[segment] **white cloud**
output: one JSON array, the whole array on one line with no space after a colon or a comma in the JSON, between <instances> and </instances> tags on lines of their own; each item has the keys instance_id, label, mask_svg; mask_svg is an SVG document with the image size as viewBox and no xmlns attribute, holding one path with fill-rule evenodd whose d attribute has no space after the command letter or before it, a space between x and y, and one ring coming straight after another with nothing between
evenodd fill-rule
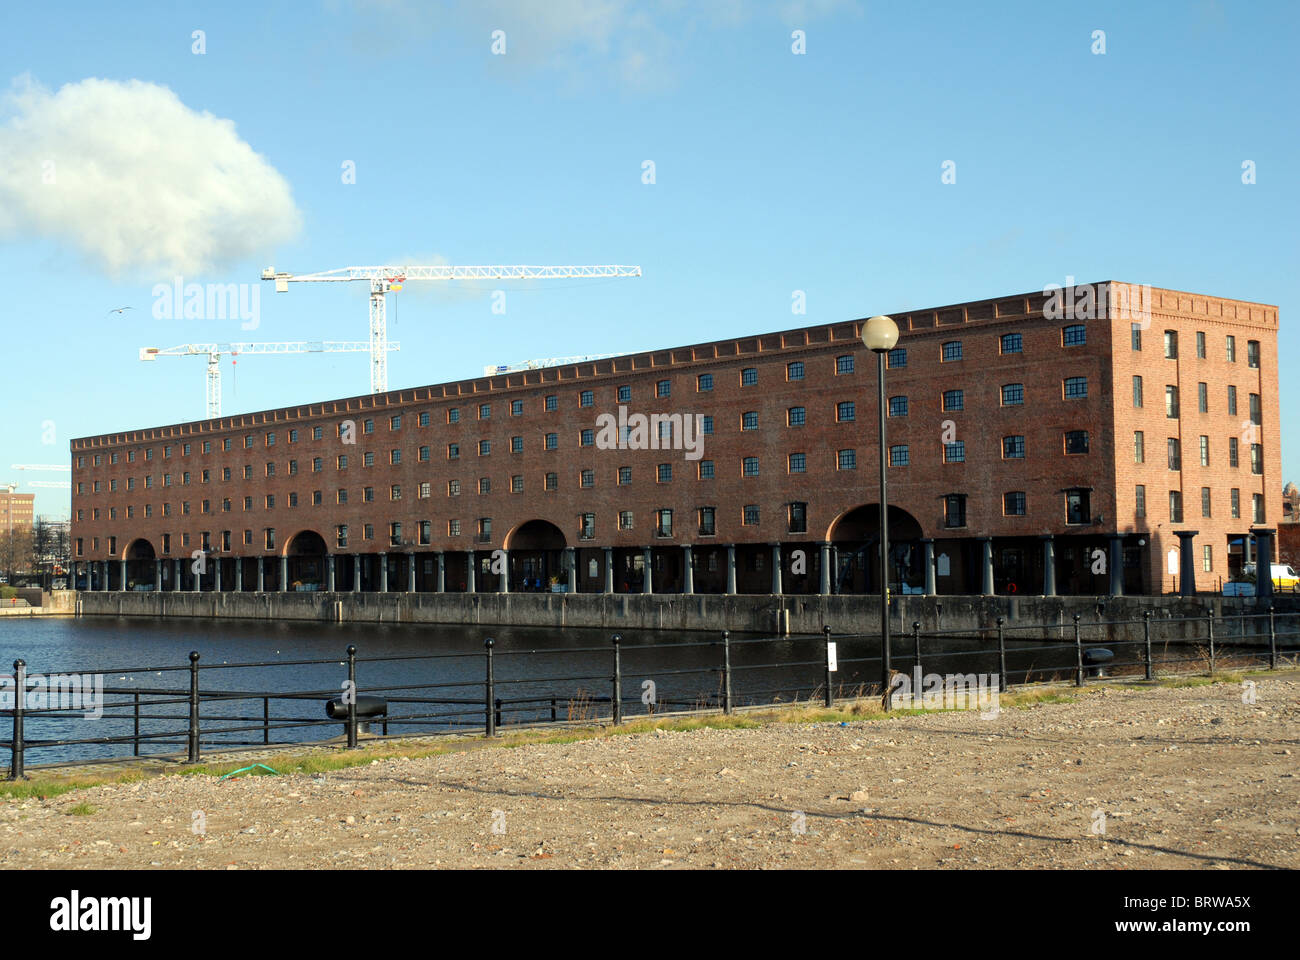
<instances>
[{"instance_id":1,"label":"white cloud","mask_svg":"<svg viewBox=\"0 0 1300 960\"><path fill-rule=\"evenodd\" d=\"M261 254L296 235L302 221L287 181L237 134L233 121L190 109L169 88L136 80L121 82L91 78L51 91L23 76L0 102L0 239L52 238L80 251L112 274L151 277L200 273Z\"/></svg>"}]
</instances>

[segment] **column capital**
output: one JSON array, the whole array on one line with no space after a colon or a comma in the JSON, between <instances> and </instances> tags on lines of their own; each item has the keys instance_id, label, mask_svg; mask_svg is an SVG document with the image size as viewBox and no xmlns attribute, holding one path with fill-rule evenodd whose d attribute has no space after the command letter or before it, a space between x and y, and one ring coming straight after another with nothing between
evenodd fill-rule
<instances>
[{"instance_id":1,"label":"column capital","mask_svg":"<svg viewBox=\"0 0 1300 960\"><path fill-rule=\"evenodd\" d=\"M1046 534L1039 534L1038 538L1043 541L1050 541L1054 540L1056 535L1051 533Z\"/></svg>"},{"instance_id":2,"label":"column capital","mask_svg":"<svg viewBox=\"0 0 1300 960\"><path fill-rule=\"evenodd\" d=\"M1173 530L1174 535L1180 538L1180 539L1191 538L1199 535L1199 531L1195 530Z\"/></svg>"}]
</instances>

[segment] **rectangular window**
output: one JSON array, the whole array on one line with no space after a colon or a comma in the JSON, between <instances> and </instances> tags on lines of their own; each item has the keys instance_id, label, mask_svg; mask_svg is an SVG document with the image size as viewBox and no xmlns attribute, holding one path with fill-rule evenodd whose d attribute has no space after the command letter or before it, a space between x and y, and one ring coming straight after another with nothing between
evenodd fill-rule
<instances>
[{"instance_id":1,"label":"rectangular window","mask_svg":"<svg viewBox=\"0 0 1300 960\"><path fill-rule=\"evenodd\" d=\"M459 449L459 444L453 443L448 445L447 452L447 458L450 460L458 459L460 454Z\"/></svg>"},{"instance_id":2,"label":"rectangular window","mask_svg":"<svg viewBox=\"0 0 1300 960\"><path fill-rule=\"evenodd\" d=\"M1176 490L1169 491L1169 505L1170 521L1174 523L1183 523L1182 497L1181 492Z\"/></svg>"},{"instance_id":3,"label":"rectangular window","mask_svg":"<svg viewBox=\"0 0 1300 960\"><path fill-rule=\"evenodd\" d=\"M1135 488L1135 518L1142 519L1146 517L1146 490L1145 485L1138 484Z\"/></svg>"},{"instance_id":4,"label":"rectangular window","mask_svg":"<svg viewBox=\"0 0 1300 960\"><path fill-rule=\"evenodd\" d=\"M461 491L460 480L448 480L448 497L459 496Z\"/></svg>"},{"instance_id":5,"label":"rectangular window","mask_svg":"<svg viewBox=\"0 0 1300 960\"><path fill-rule=\"evenodd\" d=\"M792 381L804 379L804 362L795 361L787 364L787 379Z\"/></svg>"},{"instance_id":6,"label":"rectangular window","mask_svg":"<svg viewBox=\"0 0 1300 960\"><path fill-rule=\"evenodd\" d=\"M788 460L790 473L802 473L806 472L806 454L801 452L799 453L790 453Z\"/></svg>"},{"instance_id":7,"label":"rectangular window","mask_svg":"<svg viewBox=\"0 0 1300 960\"><path fill-rule=\"evenodd\" d=\"M390 452L390 464L394 465L401 464L402 452L400 449L392 449Z\"/></svg>"},{"instance_id":8,"label":"rectangular window","mask_svg":"<svg viewBox=\"0 0 1300 960\"><path fill-rule=\"evenodd\" d=\"M558 445L558 434L554 433L549 433L545 435L544 444L545 449L549 450L556 449Z\"/></svg>"},{"instance_id":9,"label":"rectangular window","mask_svg":"<svg viewBox=\"0 0 1300 960\"><path fill-rule=\"evenodd\" d=\"M1089 451L1089 439L1087 431L1076 430L1066 432L1065 437L1065 454L1087 454Z\"/></svg>"},{"instance_id":10,"label":"rectangular window","mask_svg":"<svg viewBox=\"0 0 1300 960\"><path fill-rule=\"evenodd\" d=\"M401 429L402 417L399 413L395 415L390 416L390 431L396 431Z\"/></svg>"},{"instance_id":11,"label":"rectangular window","mask_svg":"<svg viewBox=\"0 0 1300 960\"><path fill-rule=\"evenodd\" d=\"M1262 425L1262 415L1261 396L1253 393L1249 395L1249 415L1251 424Z\"/></svg>"},{"instance_id":12,"label":"rectangular window","mask_svg":"<svg viewBox=\"0 0 1300 960\"><path fill-rule=\"evenodd\" d=\"M1202 568L1204 572L1211 572L1213 568L1212 557L1212 545L1205 544L1202 548Z\"/></svg>"},{"instance_id":13,"label":"rectangular window","mask_svg":"<svg viewBox=\"0 0 1300 960\"><path fill-rule=\"evenodd\" d=\"M964 390L949 390L942 393L942 409L945 411L960 411L964 409Z\"/></svg>"},{"instance_id":14,"label":"rectangular window","mask_svg":"<svg viewBox=\"0 0 1300 960\"><path fill-rule=\"evenodd\" d=\"M1086 377L1070 377L1064 379L1064 395L1066 399L1079 399L1088 397L1088 383Z\"/></svg>"},{"instance_id":15,"label":"rectangular window","mask_svg":"<svg viewBox=\"0 0 1300 960\"><path fill-rule=\"evenodd\" d=\"M363 502L369 503L374 501L374 488L368 486L363 488Z\"/></svg>"},{"instance_id":16,"label":"rectangular window","mask_svg":"<svg viewBox=\"0 0 1300 960\"><path fill-rule=\"evenodd\" d=\"M621 530L633 529L633 511L620 511L618 515L618 528Z\"/></svg>"},{"instance_id":17,"label":"rectangular window","mask_svg":"<svg viewBox=\"0 0 1300 960\"><path fill-rule=\"evenodd\" d=\"M400 500L402 495L400 484L390 485L390 500L395 501Z\"/></svg>"},{"instance_id":18,"label":"rectangular window","mask_svg":"<svg viewBox=\"0 0 1300 960\"><path fill-rule=\"evenodd\" d=\"M524 489L524 479L522 475L514 475L511 479L511 493L522 493Z\"/></svg>"},{"instance_id":19,"label":"rectangular window","mask_svg":"<svg viewBox=\"0 0 1300 960\"><path fill-rule=\"evenodd\" d=\"M910 464L909 445L894 445L889 448L889 462L891 466L905 466Z\"/></svg>"},{"instance_id":20,"label":"rectangular window","mask_svg":"<svg viewBox=\"0 0 1300 960\"><path fill-rule=\"evenodd\" d=\"M1265 514L1265 502L1263 494L1253 494L1252 497L1254 523L1263 525L1266 521Z\"/></svg>"},{"instance_id":21,"label":"rectangular window","mask_svg":"<svg viewBox=\"0 0 1300 960\"><path fill-rule=\"evenodd\" d=\"M1141 376L1136 375L1132 377L1133 406L1140 409L1143 405L1143 382Z\"/></svg>"},{"instance_id":22,"label":"rectangular window","mask_svg":"<svg viewBox=\"0 0 1300 960\"><path fill-rule=\"evenodd\" d=\"M788 533L807 533L807 504L803 502L791 502L788 509Z\"/></svg>"},{"instance_id":23,"label":"rectangular window","mask_svg":"<svg viewBox=\"0 0 1300 960\"><path fill-rule=\"evenodd\" d=\"M1201 381L1198 385L1198 411L1201 413L1208 413L1208 384Z\"/></svg>"},{"instance_id":24,"label":"rectangular window","mask_svg":"<svg viewBox=\"0 0 1300 960\"><path fill-rule=\"evenodd\" d=\"M1065 495L1066 499L1066 524L1085 524L1091 522L1090 509L1090 492L1086 490L1068 490Z\"/></svg>"},{"instance_id":25,"label":"rectangular window","mask_svg":"<svg viewBox=\"0 0 1300 960\"><path fill-rule=\"evenodd\" d=\"M760 524L760 511L758 505L744 505L742 513L742 524L748 526L755 526Z\"/></svg>"},{"instance_id":26,"label":"rectangular window","mask_svg":"<svg viewBox=\"0 0 1300 960\"><path fill-rule=\"evenodd\" d=\"M1024 516L1026 513L1026 496L1024 492L1020 491L1012 491L1004 494L1004 515L1009 516Z\"/></svg>"},{"instance_id":27,"label":"rectangular window","mask_svg":"<svg viewBox=\"0 0 1300 960\"><path fill-rule=\"evenodd\" d=\"M586 447L594 445L594 430L587 428L589 429L583 429L580 433L580 446Z\"/></svg>"},{"instance_id":28,"label":"rectangular window","mask_svg":"<svg viewBox=\"0 0 1300 960\"><path fill-rule=\"evenodd\" d=\"M672 528L672 515L673 511L670 509L661 509L656 511L656 536L661 537L670 537L673 535Z\"/></svg>"},{"instance_id":29,"label":"rectangular window","mask_svg":"<svg viewBox=\"0 0 1300 960\"><path fill-rule=\"evenodd\" d=\"M420 427L426 427L430 425L430 415L428 411L423 411L418 414L417 419L417 425Z\"/></svg>"},{"instance_id":30,"label":"rectangular window","mask_svg":"<svg viewBox=\"0 0 1300 960\"><path fill-rule=\"evenodd\" d=\"M908 396L896 396L889 399L888 411L890 417L904 417L908 416Z\"/></svg>"},{"instance_id":31,"label":"rectangular window","mask_svg":"<svg viewBox=\"0 0 1300 960\"><path fill-rule=\"evenodd\" d=\"M704 536L712 536L716 534L716 526L715 522L716 508L712 507L701 507L698 512L699 522L699 535Z\"/></svg>"},{"instance_id":32,"label":"rectangular window","mask_svg":"<svg viewBox=\"0 0 1300 960\"><path fill-rule=\"evenodd\" d=\"M945 463L965 462L965 455L964 440L951 443L944 443L943 458Z\"/></svg>"},{"instance_id":33,"label":"rectangular window","mask_svg":"<svg viewBox=\"0 0 1300 960\"><path fill-rule=\"evenodd\" d=\"M588 540L594 538L594 533L595 513L585 513L581 515L580 532L580 539Z\"/></svg>"},{"instance_id":34,"label":"rectangular window","mask_svg":"<svg viewBox=\"0 0 1300 960\"><path fill-rule=\"evenodd\" d=\"M1247 342L1247 363L1249 368L1259 368L1260 364L1260 341L1251 340Z\"/></svg>"},{"instance_id":35,"label":"rectangular window","mask_svg":"<svg viewBox=\"0 0 1300 960\"><path fill-rule=\"evenodd\" d=\"M1210 458L1209 449L1209 437L1203 434L1199 439L1200 463L1201 467L1208 467Z\"/></svg>"},{"instance_id":36,"label":"rectangular window","mask_svg":"<svg viewBox=\"0 0 1300 960\"><path fill-rule=\"evenodd\" d=\"M1024 436L1017 435L1002 437L1002 450L1004 459L1023 459L1025 455L1025 440Z\"/></svg>"},{"instance_id":37,"label":"rectangular window","mask_svg":"<svg viewBox=\"0 0 1300 960\"><path fill-rule=\"evenodd\" d=\"M1262 444L1250 444L1250 451L1251 472L1255 475L1263 475L1262 450Z\"/></svg>"},{"instance_id":38,"label":"rectangular window","mask_svg":"<svg viewBox=\"0 0 1300 960\"><path fill-rule=\"evenodd\" d=\"M1232 488L1230 492L1230 506L1231 518L1236 519L1240 519L1240 490L1237 488Z\"/></svg>"},{"instance_id":39,"label":"rectangular window","mask_svg":"<svg viewBox=\"0 0 1300 960\"><path fill-rule=\"evenodd\" d=\"M1001 386L1001 402L1003 406L1012 405L1021 405L1024 401L1024 395L1023 384L1019 383L1014 383Z\"/></svg>"},{"instance_id":40,"label":"rectangular window","mask_svg":"<svg viewBox=\"0 0 1300 960\"><path fill-rule=\"evenodd\" d=\"M668 398L671 394L671 380L662 380L657 382L656 387L656 398Z\"/></svg>"},{"instance_id":41,"label":"rectangular window","mask_svg":"<svg viewBox=\"0 0 1300 960\"><path fill-rule=\"evenodd\" d=\"M887 366L890 369L903 368L907 367L907 352L906 348L894 348L887 353Z\"/></svg>"},{"instance_id":42,"label":"rectangular window","mask_svg":"<svg viewBox=\"0 0 1300 960\"><path fill-rule=\"evenodd\" d=\"M1178 355L1178 335L1176 331L1170 330L1164 331L1164 354L1167 359L1176 359Z\"/></svg>"},{"instance_id":43,"label":"rectangular window","mask_svg":"<svg viewBox=\"0 0 1300 960\"><path fill-rule=\"evenodd\" d=\"M759 476L759 461L757 457L747 457L743 458L742 469L743 476L748 477Z\"/></svg>"},{"instance_id":44,"label":"rectangular window","mask_svg":"<svg viewBox=\"0 0 1300 960\"><path fill-rule=\"evenodd\" d=\"M1167 444L1168 450L1168 469L1175 471L1181 470L1181 462L1180 441L1176 438L1168 438Z\"/></svg>"},{"instance_id":45,"label":"rectangular window","mask_svg":"<svg viewBox=\"0 0 1300 960\"><path fill-rule=\"evenodd\" d=\"M478 415L478 419L483 420L490 419L491 415L491 403L484 403L479 405Z\"/></svg>"},{"instance_id":46,"label":"rectangular window","mask_svg":"<svg viewBox=\"0 0 1300 960\"><path fill-rule=\"evenodd\" d=\"M558 474L553 472L545 473L544 482L544 490L553 491L558 488Z\"/></svg>"},{"instance_id":47,"label":"rectangular window","mask_svg":"<svg viewBox=\"0 0 1300 960\"><path fill-rule=\"evenodd\" d=\"M806 413L805 408L801 406L788 408L787 415L787 422L789 426L801 426L805 424L806 420Z\"/></svg>"},{"instance_id":48,"label":"rectangular window","mask_svg":"<svg viewBox=\"0 0 1300 960\"><path fill-rule=\"evenodd\" d=\"M741 372L741 386L747 386L757 385L758 377L756 368L744 368Z\"/></svg>"},{"instance_id":49,"label":"rectangular window","mask_svg":"<svg viewBox=\"0 0 1300 960\"><path fill-rule=\"evenodd\" d=\"M453 537L460 536L461 532L461 524L459 520L448 520L447 527L449 537Z\"/></svg>"},{"instance_id":50,"label":"rectangular window","mask_svg":"<svg viewBox=\"0 0 1300 960\"><path fill-rule=\"evenodd\" d=\"M1000 337L1000 350L1001 354L1021 353L1023 349L1022 339L1022 335L1018 333L1006 334Z\"/></svg>"},{"instance_id":51,"label":"rectangular window","mask_svg":"<svg viewBox=\"0 0 1300 960\"><path fill-rule=\"evenodd\" d=\"M944 497L944 526L951 528L966 527L966 496L962 494L951 494Z\"/></svg>"},{"instance_id":52,"label":"rectangular window","mask_svg":"<svg viewBox=\"0 0 1300 960\"><path fill-rule=\"evenodd\" d=\"M490 478L480 478L478 485L478 491L480 495L485 495L490 493Z\"/></svg>"},{"instance_id":53,"label":"rectangular window","mask_svg":"<svg viewBox=\"0 0 1300 960\"><path fill-rule=\"evenodd\" d=\"M701 422L702 435L713 435L714 431L713 417L710 415L703 415Z\"/></svg>"},{"instance_id":54,"label":"rectangular window","mask_svg":"<svg viewBox=\"0 0 1300 960\"><path fill-rule=\"evenodd\" d=\"M363 465L366 467L373 467L375 462L374 454L371 450L363 454Z\"/></svg>"},{"instance_id":55,"label":"rectangular window","mask_svg":"<svg viewBox=\"0 0 1300 960\"><path fill-rule=\"evenodd\" d=\"M619 485L627 485L631 483L632 471L630 467L620 467L618 471L618 479L617 481Z\"/></svg>"},{"instance_id":56,"label":"rectangular window","mask_svg":"<svg viewBox=\"0 0 1300 960\"><path fill-rule=\"evenodd\" d=\"M449 408L447 412L447 422L450 424L454 424L460 422L460 413L458 408Z\"/></svg>"},{"instance_id":57,"label":"rectangular window","mask_svg":"<svg viewBox=\"0 0 1300 960\"><path fill-rule=\"evenodd\" d=\"M758 413L753 411L742 413L742 430L757 430L758 426ZM667 427L667 424L662 425Z\"/></svg>"},{"instance_id":58,"label":"rectangular window","mask_svg":"<svg viewBox=\"0 0 1300 960\"><path fill-rule=\"evenodd\" d=\"M419 461L426 462L430 460L430 447L426 445L418 447L417 457Z\"/></svg>"},{"instance_id":59,"label":"rectangular window","mask_svg":"<svg viewBox=\"0 0 1300 960\"><path fill-rule=\"evenodd\" d=\"M1178 387L1171 385L1166 385L1166 417L1170 419L1177 419L1179 415Z\"/></svg>"},{"instance_id":60,"label":"rectangular window","mask_svg":"<svg viewBox=\"0 0 1300 960\"><path fill-rule=\"evenodd\" d=\"M1201 487L1201 510L1203 518L1211 518L1211 488L1207 487Z\"/></svg>"},{"instance_id":61,"label":"rectangular window","mask_svg":"<svg viewBox=\"0 0 1300 960\"><path fill-rule=\"evenodd\" d=\"M1227 386L1228 409L1228 413L1233 416L1237 415L1237 388L1233 385Z\"/></svg>"},{"instance_id":62,"label":"rectangular window","mask_svg":"<svg viewBox=\"0 0 1300 960\"><path fill-rule=\"evenodd\" d=\"M1197 358L1202 359L1206 358L1206 344L1205 333L1202 331L1197 331L1195 335L1196 339L1196 352Z\"/></svg>"},{"instance_id":63,"label":"rectangular window","mask_svg":"<svg viewBox=\"0 0 1300 960\"><path fill-rule=\"evenodd\" d=\"M511 400L510 411L510 416L519 416L523 414L524 410L523 400L519 399Z\"/></svg>"},{"instance_id":64,"label":"rectangular window","mask_svg":"<svg viewBox=\"0 0 1300 960\"><path fill-rule=\"evenodd\" d=\"M852 470L856 469L856 450L852 449L844 449L837 452L837 469L842 470Z\"/></svg>"},{"instance_id":65,"label":"rectangular window","mask_svg":"<svg viewBox=\"0 0 1300 960\"><path fill-rule=\"evenodd\" d=\"M1239 449L1237 437L1229 437L1228 441L1229 453L1229 466L1235 468L1239 467Z\"/></svg>"},{"instance_id":66,"label":"rectangular window","mask_svg":"<svg viewBox=\"0 0 1300 960\"><path fill-rule=\"evenodd\" d=\"M855 420L855 403L851 401L837 403L837 422L851 422Z\"/></svg>"},{"instance_id":67,"label":"rectangular window","mask_svg":"<svg viewBox=\"0 0 1300 960\"><path fill-rule=\"evenodd\" d=\"M374 423L373 419L367 419L363 421L363 434L374 434Z\"/></svg>"},{"instance_id":68,"label":"rectangular window","mask_svg":"<svg viewBox=\"0 0 1300 960\"><path fill-rule=\"evenodd\" d=\"M617 393L618 402L623 403L629 402L631 399L631 389L629 385L618 386Z\"/></svg>"},{"instance_id":69,"label":"rectangular window","mask_svg":"<svg viewBox=\"0 0 1300 960\"><path fill-rule=\"evenodd\" d=\"M1062 334L1062 342L1063 346L1074 346L1086 344L1086 327L1082 324L1074 324L1063 327Z\"/></svg>"},{"instance_id":70,"label":"rectangular window","mask_svg":"<svg viewBox=\"0 0 1300 960\"><path fill-rule=\"evenodd\" d=\"M480 440L478 446L478 456L488 456L491 452L491 440Z\"/></svg>"},{"instance_id":71,"label":"rectangular window","mask_svg":"<svg viewBox=\"0 0 1300 960\"><path fill-rule=\"evenodd\" d=\"M662 483L667 483L672 481L672 465L668 463L664 463L657 466L657 482Z\"/></svg>"},{"instance_id":72,"label":"rectangular window","mask_svg":"<svg viewBox=\"0 0 1300 960\"><path fill-rule=\"evenodd\" d=\"M950 341L942 344L941 351L941 362L952 362L962 360L962 341Z\"/></svg>"},{"instance_id":73,"label":"rectangular window","mask_svg":"<svg viewBox=\"0 0 1300 960\"><path fill-rule=\"evenodd\" d=\"M1142 326L1136 322L1131 325L1131 349L1134 351L1142 351Z\"/></svg>"},{"instance_id":74,"label":"rectangular window","mask_svg":"<svg viewBox=\"0 0 1300 960\"><path fill-rule=\"evenodd\" d=\"M584 390L580 392L580 407L590 407L594 406L594 391L590 390Z\"/></svg>"},{"instance_id":75,"label":"rectangular window","mask_svg":"<svg viewBox=\"0 0 1300 960\"><path fill-rule=\"evenodd\" d=\"M713 374L702 374L697 377L697 392L707 392L713 390Z\"/></svg>"},{"instance_id":76,"label":"rectangular window","mask_svg":"<svg viewBox=\"0 0 1300 960\"><path fill-rule=\"evenodd\" d=\"M1236 362L1235 336L1231 335L1226 335L1226 358L1228 362Z\"/></svg>"},{"instance_id":77,"label":"rectangular window","mask_svg":"<svg viewBox=\"0 0 1300 960\"><path fill-rule=\"evenodd\" d=\"M843 355L836 358L836 375L850 374L854 373L855 367L855 359L853 355Z\"/></svg>"}]
</instances>

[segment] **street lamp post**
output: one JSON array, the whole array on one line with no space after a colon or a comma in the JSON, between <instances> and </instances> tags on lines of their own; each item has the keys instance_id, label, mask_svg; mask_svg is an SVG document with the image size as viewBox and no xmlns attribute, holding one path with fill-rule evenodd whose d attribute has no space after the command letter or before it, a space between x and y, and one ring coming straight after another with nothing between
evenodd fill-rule
<instances>
[{"instance_id":1,"label":"street lamp post","mask_svg":"<svg viewBox=\"0 0 1300 960\"><path fill-rule=\"evenodd\" d=\"M898 325L888 316L878 315L867 320L860 331L863 344L877 355L879 431L879 502L881 638L882 706L887 711L891 705L890 685L891 681L888 580L887 469L885 371L886 353L894 347L899 337Z\"/></svg>"}]
</instances>

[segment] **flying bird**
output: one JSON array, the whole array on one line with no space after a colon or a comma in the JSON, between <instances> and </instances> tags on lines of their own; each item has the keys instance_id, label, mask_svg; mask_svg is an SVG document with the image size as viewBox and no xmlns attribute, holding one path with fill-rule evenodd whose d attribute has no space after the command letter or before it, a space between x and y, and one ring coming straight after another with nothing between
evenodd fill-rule
<instances>
[{"instance_id":1,"label":"flying bird","mask_svg":"<svg viewBox=\"0 0 1300 960\"><path fill-rule=\"evenodd\" d=\"M119 314L127 310L133 309L133 307L127 306L119 308L111 309L108 313L117 313Z\"/></svg>"}]
</instances>

